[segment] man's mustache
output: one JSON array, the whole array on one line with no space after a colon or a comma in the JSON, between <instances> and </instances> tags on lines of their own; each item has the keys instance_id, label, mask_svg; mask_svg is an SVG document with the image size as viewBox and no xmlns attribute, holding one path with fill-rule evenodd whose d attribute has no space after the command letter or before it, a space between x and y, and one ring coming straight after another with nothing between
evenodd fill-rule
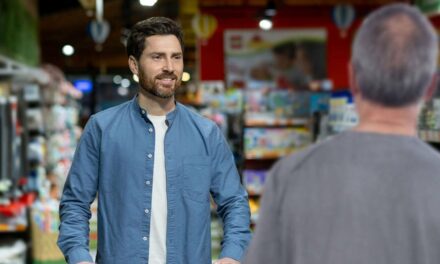
<instances>
[{"instance_id":1,"label":"man's mustache","mask_svg":"<svg viewBox=\"0 0 440 264\"><path fill-rule=\"evenodd\" d=\"M175 74L171 73L162 73L158 75L157 74L156 79L170 79L177 80L178 78Z\"/></svg>"}]
</instances>

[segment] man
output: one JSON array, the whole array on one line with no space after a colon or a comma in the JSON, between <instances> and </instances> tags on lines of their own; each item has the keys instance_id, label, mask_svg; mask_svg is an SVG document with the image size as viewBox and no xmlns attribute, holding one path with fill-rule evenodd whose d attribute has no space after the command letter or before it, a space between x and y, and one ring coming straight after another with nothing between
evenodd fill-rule
<instances>
[{"instance_id":1,"label":"man","mask_svg":"<svg viewBox=\"0 0 440 264\"><path fill-rule=\"evenodd\" d=\"M61 224L58 244L69 263L88 263L92 261L88 248L90 205L98 193L98 250L96 258L97 263L141 263L160 264L211 263L210 218L210 193L218 206L217 210L224 223L224 236L219 264L238 264L250 239L248 196L241 185L232 154L218 127L212 122L199 116L175 101L174 94L180 85L183 68L183 39L180 27L169 18L155 17L136 23L127 42L128 63L131 71L139 77L139 93L133 100L94 115L84 129L65 187L60 207Z\"/></svg>"},{"instance_id":2,"label":"man","mask_svg":"<svg viewBox=\"0 0 440 264\"><path fill-rule=\"evenodd\" d=\"M260 216L255 235L244 263L335 264L431 264L440 263L440 154L417 138L417 119L422 101L431 95L436 84L437 39L435 31L426 18L415 8L402 4L393 4L382 8L368 16L357 33L353 46L350 73L351 86L360 119L359 125L350 131L346 131L279 162L272 169L265 188Z\"/></svg>"}]
</instances>

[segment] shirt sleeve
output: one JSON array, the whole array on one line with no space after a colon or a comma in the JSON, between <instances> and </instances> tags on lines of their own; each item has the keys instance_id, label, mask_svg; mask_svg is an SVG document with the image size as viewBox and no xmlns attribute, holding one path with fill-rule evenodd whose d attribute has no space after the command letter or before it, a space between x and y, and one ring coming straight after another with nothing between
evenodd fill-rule
<instances>
[{"instance_id":1,"label":"shirt sleeve","mask_svg":"<svg viewBox=\"0 0 440 264\"><path fill-rule=\"evenodd\" d=\"M281 240L280 205L280 189L277 183L278 174L278 170L280 166L280 162L278 162L269 172L267 176L267 180L264 187L264 193L261 199L261 204L258 221L255 229L254 237L246 255L244 263L251 264L283 263L280 249L282 245L280 240Z\"/></svg>"},{"instance_id":2,"label":"shirt sleeve","mask_svg":"<svg viewBox=\"0 0 440 264\"><path fill-rule=\"evenodd\" d=\"M217 205L217 213L222 218L224 234L220 258L228 257L236 260L241 261L245 251L249 243L251 237L250 230L250 213L247 193L241 183L240 178L235 163L233 155L226 141L219 128L215 126L211 143L214 145L213 152L211 190L212 196Z\"/></svg>"},{"instance_id":3,"label":"shirt sleeve","mask_svg":"<svg viewBox=\"0 0 440 264\"><path fill-rule=\"evenodd\" d=\"M89 252L89 220L91 216L90 204L95 200L97 190L100 142L99 137L99 130L93 115L84 130L76 150L72 164L64 187L60 205L60 222L58 244L68 263L77 263L83 261L94 262Z\"/></svg>"}]
</instances>

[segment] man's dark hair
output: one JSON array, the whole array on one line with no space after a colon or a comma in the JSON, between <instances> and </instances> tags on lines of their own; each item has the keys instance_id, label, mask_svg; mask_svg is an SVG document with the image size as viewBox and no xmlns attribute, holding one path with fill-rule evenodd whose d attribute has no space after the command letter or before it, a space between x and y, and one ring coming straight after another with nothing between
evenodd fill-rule
<instances>
[{"instance_id":1,"label":"man's dark hair","mask_svg":"<svg viewBox=\"0 0 440 264\"><path fill-rule=\"evenodd\" d=\"M133 27L127 40L127 44L126 49L128 56L134 56L138 61L145 47L145 38L156 35L172 35L176 36L180 43L182 50L184 49L183 34L181 27L174 21L168 18L164 17L153 17L136 23Z\"/></svg>"}]
</instances>

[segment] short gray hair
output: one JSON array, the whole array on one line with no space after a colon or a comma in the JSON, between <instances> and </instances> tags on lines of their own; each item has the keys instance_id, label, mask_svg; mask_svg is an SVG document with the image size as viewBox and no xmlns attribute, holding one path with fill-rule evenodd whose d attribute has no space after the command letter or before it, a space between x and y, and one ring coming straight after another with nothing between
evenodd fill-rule
<instances>
[{"instance_id":1,"label":"short gray hair","mask_svg":"<svg viewBox=\"0 0 440 264\"><path fill-rule=\"evenodd\" d=\"M419 101L425 93L436 70L438 50L437 35L433 27L426 17L418 9L402 3L388 5L377 10L370 14L364 21L354 40L352 54L352 62L354 73L363 97L373 102L390 107L400 107L410 105Z\"/></svg>"}]
</instances>

